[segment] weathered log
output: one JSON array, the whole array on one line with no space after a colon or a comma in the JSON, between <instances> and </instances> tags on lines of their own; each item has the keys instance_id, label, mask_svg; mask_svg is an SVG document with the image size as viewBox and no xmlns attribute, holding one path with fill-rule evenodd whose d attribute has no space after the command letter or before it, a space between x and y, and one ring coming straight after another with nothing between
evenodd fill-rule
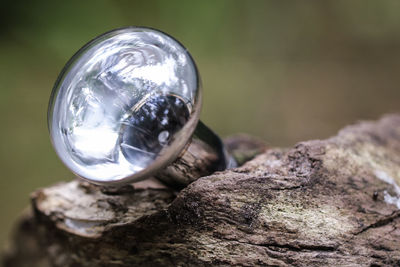
<instances>
[{"instance_id":1,"label":"weathered log","mask_svg":"<svg viewBox=\"0 0 400 267\"><path fill-rule=\"evenodd\" d=\"M327 140L302 142L290 149L270 149L238 168L203 177L188 186L180 192L176 192L154 181L144 182L136 186L127 186L123 188L102 188L78 181L63 183L39 190L32 195L32 209L21 217L12 242L4 258L5 266L193 266L230 265L253 266L257 265L302 266L327 265L366 266L387 266L400 265L400 188L397 184L400 180L400 115L389 115L377 122L364 122L345 128L336 136ZM241 138L228 141L231 147L240 147Z\"/></svg>"}]
</instances>

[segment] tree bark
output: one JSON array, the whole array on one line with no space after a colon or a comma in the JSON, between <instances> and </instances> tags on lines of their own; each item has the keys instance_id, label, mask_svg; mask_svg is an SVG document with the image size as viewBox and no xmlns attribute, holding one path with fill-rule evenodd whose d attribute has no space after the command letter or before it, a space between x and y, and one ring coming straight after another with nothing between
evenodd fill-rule
<instances>
[{"instance_id":1,"label":"tree bark","mask_svg":"<svg viewBox=\"0 0 400 267\"><path fill-rule=\"evenodd\" d=\"M207 266L214 265L231 266L293 266L400 266L400 155L400 115L389 115L377 122L364 122L344 128L333 138L299 143L290 149L268 149L240 167L200 178L178 193L154 180L118 188L101 188L77 180L41 189L32 194L32 207L20 219L11 244L4 256L5 266ZM244 136L226 141L238 160L243 162L265 148Z\"/></svg>"}]
</instances>

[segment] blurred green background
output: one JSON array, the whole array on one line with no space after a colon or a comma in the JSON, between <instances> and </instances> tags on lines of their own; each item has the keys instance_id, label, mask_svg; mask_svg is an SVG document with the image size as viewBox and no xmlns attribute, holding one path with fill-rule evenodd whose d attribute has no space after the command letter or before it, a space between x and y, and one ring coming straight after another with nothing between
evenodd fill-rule
<instances>
[{"instance_id":1,"label":"blurred green background","mask_svg":"<svg viewBox=\"0 0 400 267\"><path fill-rule=\"evenodd\" d=\"M239 1L230 0L170 1L13 1L2 1L0 16L0 112L1 116L0 147L1 178L0 183L0 245L4 243L17 216L29 203L29 193L37 188L73 178L72 174L61 164L51 146L48 136L46 121L47 102L56 77L70 56L85 43L99 34L114 28L131 25L149 26L163 30L180 40L189 50L197 62L202 77L204 90L203 121L222 136L240 132L248 133L261 137L272 146L289 146L301 140L325 138L336 133L341 127L361 119L375 119L386 112L399 112L400 88L400 1L335 0L331 1Z\"/></svg>"}]
</instances>

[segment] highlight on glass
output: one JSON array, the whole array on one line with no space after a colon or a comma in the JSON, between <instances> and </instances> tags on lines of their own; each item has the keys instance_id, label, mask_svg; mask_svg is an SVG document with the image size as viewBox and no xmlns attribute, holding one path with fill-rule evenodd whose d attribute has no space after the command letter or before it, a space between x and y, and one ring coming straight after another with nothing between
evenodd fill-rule
<instances>
[{"instance_id":1,"label":"highlight on glass","mask_svg":"<svg viewBox=\"0 0 400 267\"><path fill-rule=\"evenodd\" d=\"M195 63L185 47L169 35L153 29L138 27L129 27L111 31L96 38L84 46L69 60L56 81L50 100L48 114L48 124L52 143L59 157L68 168L78 176L92 182L101 184L131 182L147 178L180 157L190 141L198 123L201 104L201 94L200 79Z\"/></svg>"}]
</instances>

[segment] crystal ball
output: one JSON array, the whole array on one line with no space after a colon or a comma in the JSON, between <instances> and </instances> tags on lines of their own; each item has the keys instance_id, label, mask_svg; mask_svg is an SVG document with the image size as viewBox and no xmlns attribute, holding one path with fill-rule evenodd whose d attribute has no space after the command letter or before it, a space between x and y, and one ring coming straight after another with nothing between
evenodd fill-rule
<instances>
[{"instance_id":1,"label":"crystal ball","mask_svg":"<svg viewBox=\"0 0 400 267\"><path fill-rule=\"evenodd\" d=\"M48 114L48 123L51 140L56 152L64 164L78 176L95 183L114 183L135 181L143 179L175 160L182 151L192 135L198 121L201 104L201 91L198 71L192 58L183 45L165 33L152 29L140 27L130 27L111 31L96 38L81 48L68 62L57 79L51 95Z\"/></svg>"}]
</instances>

